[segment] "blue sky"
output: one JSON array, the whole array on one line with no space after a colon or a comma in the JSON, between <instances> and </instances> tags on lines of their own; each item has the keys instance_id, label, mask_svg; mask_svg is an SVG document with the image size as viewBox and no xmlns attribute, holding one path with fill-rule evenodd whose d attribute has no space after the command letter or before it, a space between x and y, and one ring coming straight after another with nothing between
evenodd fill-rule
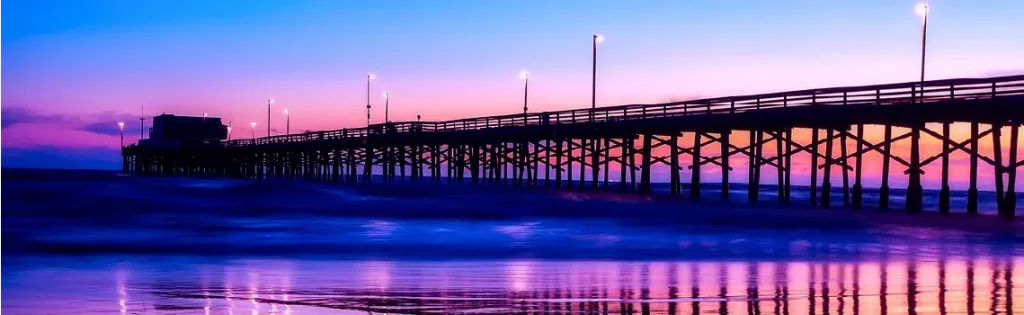
<instances>
[{"instance_id":1,"label":"blue sky","mask_svg":"<svg viewBox=\"0 0 1024 315\"><path fill-rule=\"evenodd\" d=\"M250 121L265 122L264 99L271 97L293 112L292 130L335 128L365 124L365 72L374 71L380 78L373 82L374 118L382 117L380 91L392 92L392 120L413 119L418 113L431 120L517 112L521 85L516 76L522 68L531 71L531 110L552 110L589 106L590 35L601 32L609 39L599 47L598 105L655 102L681 98L789 90L828 86L908 81L917 79L921 21L913 13L914 0L833 1L432 1L99 1L8 1L2 14L5 77L9 92L4 100L3 155L8 166L79 166L83 155L96 167L117 167L117 133L96 132L96 124L130 121L144 104L149 114L162 112L198 115L206 111L242 127ZM929 25L929 78L971 77L1024 72L1024 41L1016 40L1024 29L1024 1L968 1L935 0ZM127 132L127 141L134 142L137 132Z\"/></svg>"}]
</instances>

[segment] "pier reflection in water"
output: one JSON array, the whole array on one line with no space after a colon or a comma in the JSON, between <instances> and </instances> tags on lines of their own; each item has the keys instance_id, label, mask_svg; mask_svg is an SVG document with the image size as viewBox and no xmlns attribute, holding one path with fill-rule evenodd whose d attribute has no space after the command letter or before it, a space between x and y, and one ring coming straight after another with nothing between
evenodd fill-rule
<instances>
[{"instance_id":1,"label":"pier reflection in water","mask_svg":"<svg viewBox=\"0 0 1024 315\"><path fill-rule=\"evenodd\" d=\"M658 314L992 314L1024 313L1020 300L1024 258L993 257L957 258L941 259L891 259L875 261L795 262L720 262L710 261L682 262L478 261L462 262L392 261L283 261L247 260L203 264L153 263L113 264L102 270L65 270L60 278L83 278L78 273L109 276L109 288L77 285L72 289L61 287L62 279L46 279L36 272L29 278L54 284L34 286L36 290L53 290L48 294L35 294L38 300L28 301L25 288L15 288L17 296L4 295L5 310L32 314L30 304L45 305L48 313L73 304L77 311L85 310L156 314L257 314L440 313L619 314L625 313ZM92 294L72 291L110 292L110 302L100 306Z\"/></svg>"}]
</instances>

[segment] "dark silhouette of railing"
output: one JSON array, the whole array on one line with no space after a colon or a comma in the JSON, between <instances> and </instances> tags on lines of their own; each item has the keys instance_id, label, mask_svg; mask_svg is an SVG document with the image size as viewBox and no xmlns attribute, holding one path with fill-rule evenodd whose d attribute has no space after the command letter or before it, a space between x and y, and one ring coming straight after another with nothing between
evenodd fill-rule
<instances>
[{"instance_id":1,"label":"dark silhouette of railing","mask_svg":"<svg viewBox=\"0 0 1024 315\"><path fill-rule=\"evenodd\" d=\"M524 114L514 114L469 118L437 122L398 122L374 124L367 127L351 128L227 141L224 145L230 147L367 137L374 135L417 132L452 132L514 127L563 125L570 124L595 124L612 122L718 114L728 114L782 108L811 106L884 105L939 102L955 100L988 99L1013 96L1024 96L1024 75L986 78L967 78L846 87L823 88L751 95L723 97L654 104L636 104Z\"/></svg>"}]
</instances>

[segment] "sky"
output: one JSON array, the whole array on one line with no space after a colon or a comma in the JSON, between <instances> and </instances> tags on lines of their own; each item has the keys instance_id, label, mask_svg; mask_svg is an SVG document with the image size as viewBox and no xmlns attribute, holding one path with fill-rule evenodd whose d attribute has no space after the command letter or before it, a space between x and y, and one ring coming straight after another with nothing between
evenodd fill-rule
<instances>
[{"instance_id":1,"label":"sky","mask_svg":"<svg viewBox=\"0 0 1024 315\"><path fill-rule=\"evenodd\" d=\"M144 107L146 116L163 113L218 116L242 130L250 121L266 127L266 98L275 99L272 127L282 133L283 109L290 109L292 131L364 126L367 71L377 74L370 91L374 123L383 121L383 90L391 93L390 120L438 120L519 112L523 85L517 74L524 68L531 73L530 110L539 111L587 107L590 100L591 35L601 33L608 39L599 46L597 104L603 106L836 86L912 81L918 78L921 24L912 0L813 1L546 1L536 0L360 1L166 0L138 1L10 0L2 12L3 77L8 83L2 102L2 166L9 167L119 168L117 121L126 121L125 142L137 141L140 110ZM929 20L927 79L1024 74L1024 41L1016 40L1024 30L1024 2L1013 0L932 0Z\"/></svg>"}]
</instances>

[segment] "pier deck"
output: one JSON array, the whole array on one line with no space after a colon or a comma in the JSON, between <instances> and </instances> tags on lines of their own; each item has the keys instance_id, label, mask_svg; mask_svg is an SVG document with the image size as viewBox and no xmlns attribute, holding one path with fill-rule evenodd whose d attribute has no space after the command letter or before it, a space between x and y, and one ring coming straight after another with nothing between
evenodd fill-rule
<instances>
[{"instance_id":1,"label":"pier deck","mask_svg":"<svg viewBox=\"0 0 1024 315\"><path fill-rule=\"evenodd\" d=\"M949 213L950 155L965 153L970 162L967 213L978 213L978 167L993 168L999 216L1011 218L1016 216L1016 168L1024 163L1017 154L1018 132L1024 117L1024 75L987 78L953 79L865 86L827 88L674 102L482 117L434 122L393 122L362 127L227 141L219 144L165 147L133 144L122 149L124 172L141 175L189 176L219 176L241 178L281 177L343 182L370 182L373 174L381 174L385 180L407 179L535 186L569 187L651 193L652 165L667 165L672 195L682 195L683 185L689 186L689 199L701 199L702 168L718 167L721 200L729 202L730 157L747 158L747 183L761 183L762 169L774 170L780 203L790 203L793 157L798 154L810 156L810 204L830 207L833 172L842 172L843 205L862 208L864 155L881 155L882 165L878 208L889 208L890 171L904 172L908 177L905 208L909 213L923 210L922 166L941 163L940 212ZM952 136L949 125L962 122L971 126L967 139ZM936 141L935 156L921 156L923 135ZM865 136L865 125L884 128L881 141ZM759 185L749 185L748 202L757 202ZM810 140L793 137L794 130L809 130ZM909 148L905 153L892 150L895 143ZM1003 156L1004 137L1009 137L1007 156ZM683 173L689 173L689 182L683 182Z\"/></svg>"}]
</instances>

